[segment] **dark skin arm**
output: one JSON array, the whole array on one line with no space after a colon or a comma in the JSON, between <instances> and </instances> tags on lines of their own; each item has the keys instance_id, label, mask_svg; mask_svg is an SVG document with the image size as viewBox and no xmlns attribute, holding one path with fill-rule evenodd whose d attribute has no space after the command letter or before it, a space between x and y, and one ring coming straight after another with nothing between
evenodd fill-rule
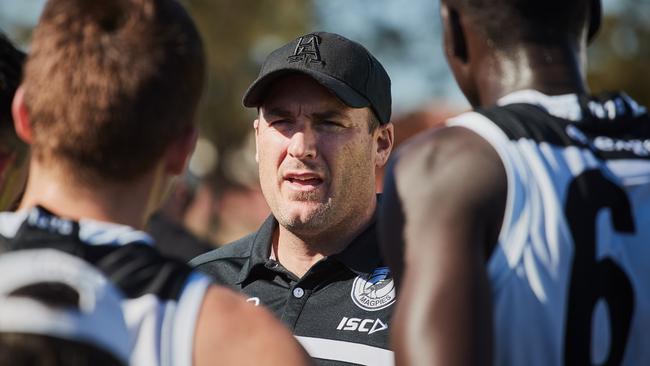
<instances>
[{"instance_id":1,"label":"dark skin arm","mask_svg":"<svg viewBox=\"0 0 650 366\"><path fill-rule=\"evenodd\" d=\"M490 365L492 360L492 317L490 291L486 268L487 260L497 240L505 208L507 193L507 181L505 171L496 151L483 139L469 130L457 127L428 132L400 150L387 175L385 196L382 207L382 245L389 264L399 278L401 245L403 246L405 266L401 282L400 299L392 323L391 339L398 365Z\"/></svg>"},{"instance_id":2,"label":"dark skin arm","mask_svg":"<svg viewBox=\"0 0 650 366\"><path fill-rule=\"evenodd\" d=\"M245 301L243 297L228 289L217 286L211 286L205 297L200 311L195 333L194 352L194 358L193 362L194 366L229 365L271 366L280 365L305 366L313 365L312 361L287 328L274 318L270 312L261 307L257 307Z\"/></svg>"}]
</instances>

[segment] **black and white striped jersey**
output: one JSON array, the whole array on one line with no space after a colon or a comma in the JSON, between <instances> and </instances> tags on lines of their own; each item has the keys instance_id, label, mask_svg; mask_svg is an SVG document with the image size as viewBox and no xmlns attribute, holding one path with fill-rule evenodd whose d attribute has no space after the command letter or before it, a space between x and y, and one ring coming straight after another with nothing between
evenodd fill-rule
<instances>
[{"instance_id":1,"label":"black and white striped jersey","mask_svg":"<svg viewBox=\"0 0 650 366\"><path fill-rule=\"evenodd\" d=\"M0 252L26 249L53 248L82 258L103 272L122 292L124 296L122 308L131 338L130 342L132 346L130 364L135 365L171 366L192 365L193 341L197 317L207 288L211 282L206 276L193 270L184 263L161 256L153 246L153 240L145 233L126 226L90 220L72 221L60 218L40 206L28 211L0 213Z\"/></svg>"},{"instance_id":2,"label":"black and white striped jersey","mask_svg":"<svg viewBox=\"0 0 650 366\"><path fill-rule=\"evenodd\" d=\"M647 331L650 327L650 119L645 110L624 93L582 98L576 95L547 96L534 90L523 90L502 98L497 107L466 113L448 121L448 126L461 126L477 133L490 143L499 154L507 173L508 191L506 210L498 243L488 262L488 273L492 287L495 347L495 364L500 365L650 365Z\"/></svg>"}]
</instances>

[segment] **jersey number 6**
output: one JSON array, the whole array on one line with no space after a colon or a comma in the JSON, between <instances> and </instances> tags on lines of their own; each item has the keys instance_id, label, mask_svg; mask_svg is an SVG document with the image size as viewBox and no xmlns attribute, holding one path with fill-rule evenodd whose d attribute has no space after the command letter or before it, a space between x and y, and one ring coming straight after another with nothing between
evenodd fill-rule
<instances>
[{"instance_id":1,"label":"jersey number 6","mask_svg":"<svg viewBox=\"0 0 650 366\"><path fill-rule=\"evenodd\" d=\"M610 209L613 228L620 233L634 233L635 228L629 200L623 189L604 177L599 170L587 170L574 179L571 183L568 190L565 212L574 240L574 255L569 292L568 310L566 323L564 343L564 365L591 365L591 341L593 312L598 301L602 299L608 304L611 335L611 347L603 365L618 365L622 362L629 332L634 305L634 292L630 281L620 267L610 258L596 259L596 220L599 211L605 208Z\"/></svg>"}]
</instances>

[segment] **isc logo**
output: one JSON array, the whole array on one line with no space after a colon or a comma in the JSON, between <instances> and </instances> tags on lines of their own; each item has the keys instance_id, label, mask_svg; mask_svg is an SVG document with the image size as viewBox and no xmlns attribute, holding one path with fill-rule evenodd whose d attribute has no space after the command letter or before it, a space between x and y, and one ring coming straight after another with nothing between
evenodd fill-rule
<instances>
[{"instance_id":1,"label":"isc logo","mask_svg":"<svg viewBox=\"0 0 650 366\"><path fill-rule=\"evenodd\" d=\"M384 330L388 329L388 325L379 319L369 319L351 318L343 317L337 327L337 330L352 331L357 331L370 334Z\"/></svg>"}]
</instances>

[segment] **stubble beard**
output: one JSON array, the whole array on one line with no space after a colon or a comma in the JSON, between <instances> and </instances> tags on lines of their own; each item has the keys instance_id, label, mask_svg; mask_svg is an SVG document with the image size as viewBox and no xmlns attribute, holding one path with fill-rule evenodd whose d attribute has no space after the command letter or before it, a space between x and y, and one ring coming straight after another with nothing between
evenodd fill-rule
<instances>
[{"instance_id":1,"label":"stubble beard","mask_svg":"<svg viewBox=\"0 0 650 366\"><path fill-rule=\"evenodd\" d=\"M332 211L333 201L331 197L328 197L326 202L316 204L316 207L309 212L306 217L301 215L288 215L284 212L280 211L276 217L279 224L288 230L295 233L311 234L315 234L322 231L328 227L331 220L330 214ZM317 201L316 193L310 192L300 192L294 199L301 202L308 202Z\"/></svg>"}]
</instances>

